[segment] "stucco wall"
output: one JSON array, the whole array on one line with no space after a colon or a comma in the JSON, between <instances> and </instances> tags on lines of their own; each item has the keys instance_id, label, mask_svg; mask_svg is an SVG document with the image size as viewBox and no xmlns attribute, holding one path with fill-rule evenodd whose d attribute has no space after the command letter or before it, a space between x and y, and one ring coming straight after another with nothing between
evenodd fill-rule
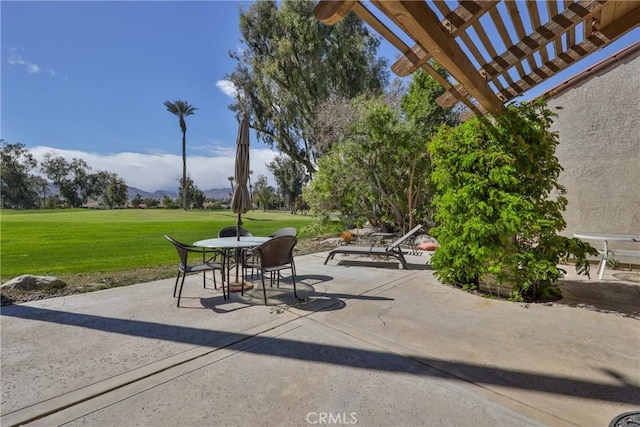
<instances>
[{"instance_id":1,"label":"stucco wall","mask_svg":"<svg viewBox=\"0 0 640 427\"><path fill-rule=\"evenodd\" d=\"M564 170L559 180L567 189L568 206L564 216L567 223L563 235L572 236L574 232L640 233L640 50L597 72L547 100L548 106L559 114L552 128L560 134L557 155ZM629 245L616 245L620 247L639 248Z\"/></svg>"}]
</instances>

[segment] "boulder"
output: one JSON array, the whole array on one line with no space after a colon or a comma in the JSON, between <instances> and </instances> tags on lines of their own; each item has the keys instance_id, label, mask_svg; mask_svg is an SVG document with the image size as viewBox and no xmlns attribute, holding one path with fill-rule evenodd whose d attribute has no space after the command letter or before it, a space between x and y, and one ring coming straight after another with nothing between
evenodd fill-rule
<instances>
[{"instance_id":1,"label":"boulder","mask_svg":"<svg viewBox=\"0 0 640 427\"><path fill-rule=\"evenodd\" d=\"M26 291L31 291L52 290L65 288L67 284L55 277L51 276L22 275L12 279L6 283L1 285L2 288L12 289Z\"/></svg>"},{"instance_id":2,"label":"boulder","mask_svg":"<svg viewBox=\"0 0 640 427\"><path fill-rule=\"evenodd\" d=\"M338 246L345 244L345 242L342 238L338 237L339 238L329 238L324 240L320 242L321 245L325 245Z\"/></svg>"}]
</instances>

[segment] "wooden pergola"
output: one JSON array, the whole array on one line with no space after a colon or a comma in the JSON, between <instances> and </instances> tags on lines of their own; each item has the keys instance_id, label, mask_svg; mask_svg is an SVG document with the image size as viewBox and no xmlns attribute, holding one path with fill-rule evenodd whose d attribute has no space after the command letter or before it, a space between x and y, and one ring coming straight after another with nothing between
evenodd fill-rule
<instances>
[{"instance_id":1,"label":"wooden pergola","mask_svg":"<svg viewBox=\"0 0 640 427\"><path fill-rule=\"evenodd\" d=\"M640 24L640 0L555 0L551 1L479 0L460 1L388 0L371 0L366 3L375 7L405 34L402 38L391 29L359 0L320 0L313 13L322 23L333 25L352 11L400 51L403 56L392 65L393 72L399 76L407 76L421 67L448 91L437 100L439 105L449 107L461 101L477 115L499 113L507 102L587 56L611 43ZM447 70L456 81L453 85L440 76L430 64L431 58ZM412 39L413 47L404 42L403 39Z\"/></svg>"}]
</instances>

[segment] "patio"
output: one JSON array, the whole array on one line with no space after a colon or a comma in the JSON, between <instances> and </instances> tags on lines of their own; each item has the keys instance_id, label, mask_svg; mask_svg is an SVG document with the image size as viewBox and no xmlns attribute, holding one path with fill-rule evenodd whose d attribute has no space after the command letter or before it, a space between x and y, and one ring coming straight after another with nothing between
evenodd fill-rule
<instances>
[{"instance_id":1,"label":"patio","mask_svg":"<svg viewBox=\"0 0 640 427\"><path fill-rule=\"evenodd\" d=\"M190 275L185 285L182 308L175 308L172 279L2 308L2 426L10 426L32 421L39 425L291 425L322 424L321 420L364 425L606 425L617 415L640 407L640 329L639 284L633 274L608 270L603 281L568 274L566 286L567 299L551 304L518 304L479 297L439 284L428 267L428 254L406 257L412 269L375 268L359 256L336 265L323 265L326 252L296 258L301 294L309 297L308 304L262 306L260 288L254 298L233 294L231 302L224 302L220 291L202 290L200 277ZM283 301L293 303L288 289Z\"/></svg>"}]
</instances>

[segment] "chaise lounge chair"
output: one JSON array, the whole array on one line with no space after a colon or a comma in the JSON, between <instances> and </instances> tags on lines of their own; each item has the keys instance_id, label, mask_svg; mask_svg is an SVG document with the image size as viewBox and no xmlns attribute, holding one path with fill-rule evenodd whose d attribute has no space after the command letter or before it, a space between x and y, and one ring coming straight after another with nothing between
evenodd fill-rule
<instances>
[{"instance_id":1,"label":"chaise lounge chair","mask_svg":"<svg viewBox=\"0 0 640 427\"><path fill-rule=\"evenodd\" d=\"M326 265L329 260L334 258L335 254L348 254L373 255L393 257L399 260L403 269L407 269L407 264L400 246L405 241L422 228L422 225L418 225L404 235L399 238L389 246L385 247L379 247L373 246L369 247L365 246L340 246L330 251L324 263Z\"/></svg>"}]
</instances>

